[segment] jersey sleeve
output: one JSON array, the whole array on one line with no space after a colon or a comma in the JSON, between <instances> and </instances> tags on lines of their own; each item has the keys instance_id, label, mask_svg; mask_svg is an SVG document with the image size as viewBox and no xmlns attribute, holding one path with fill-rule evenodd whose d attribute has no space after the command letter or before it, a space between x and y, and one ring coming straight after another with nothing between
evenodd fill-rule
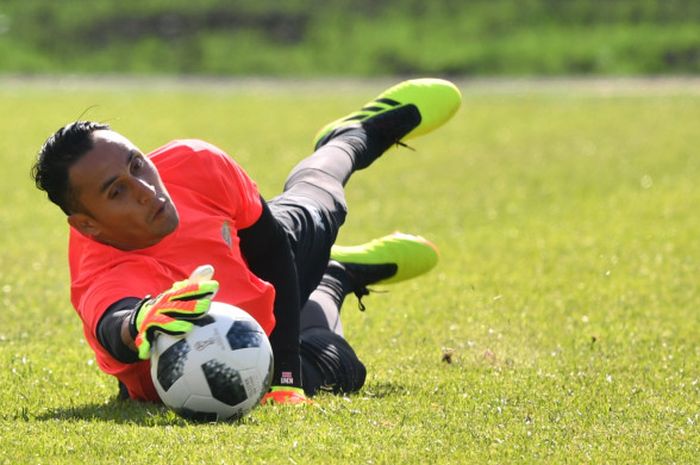
<instances>
[{"instance_id":1,"label":"jersey sleeve","mask_svg":"<svg viewBox=\"0 0 700 465\"><path fill-rule=\"evenodd\" d=\"M167 150L160 149L153 152L150 157L157 167L163 179L167 179L168 184L180 185L196 191L225 211L235 222L238 229L247 228L256 222L262 213L262 206L257 186L241 166L222 150L212 144L199 140L177 140L166 146Z\"/></svg>"},{"instance_id":2,"label":"jersey sleeve","mask_svg":"<svg viewBox=\"0 0 700 465\"><path fill-rule=\"evenodd\" d=\"M99 276L99 279L79 279L73 282L72 294L76 300L73 303L78 312L87 332L91 335L96 335L97 326L105 311L114 303L127 297L143 298L147 295L156 295L170 287L174 279L155 259L145 256L135 255L119 261L107 264L100 270L95 270L90 276Z\"/></svg>"}]
</instances>

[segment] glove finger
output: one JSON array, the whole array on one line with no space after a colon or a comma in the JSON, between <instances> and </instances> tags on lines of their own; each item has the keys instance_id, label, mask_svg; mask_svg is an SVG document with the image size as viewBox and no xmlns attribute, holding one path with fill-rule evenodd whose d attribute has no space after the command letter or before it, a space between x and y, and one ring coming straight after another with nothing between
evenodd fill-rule
<instances>
[{"instance_id":1,"label":"glove finger","mask_svg":"<svg viewBox=\"0 0 700 465\"><path fill-rule=\"evenodd\" d=\"M164 316L172 319L183 320L188 320L197 319L203 316L208 312L211 305L211 298L203 298L196 300L168 302L170 304L159 309L159 313Z\"/></svg>"},{"instance_id":2,"label":"glove finger","mask_svg":"<svg viewBox=\"0 0 700 465\"><path fill-rule=\"evenodd\" d=\"M212 299L219 289L219 285L218 281L212 280L207 280L196 283L190 283L181 288L168 291L168 301L184 301L199 300L205 298Z\"/></svg>"},{"instance_id":3,"label":"glove finger","mask_svg":"<svg viewBox=\"0 0 700 465\"><path fill-rule=\"evenodd\" d=\"M206 316L208 312L204 311L205 312L191 313L185 313L187 314L179 313L167 313L167 315L179 321L192 322L200 319Z\"/></svg>"},{"instance_id":4,"label":"glove finger","mask_svg":"<svg viewBox=\"0 0 700 465\"><path fill-rule=\"evenodd\" d=\"M198 267L191 273L188 279L191 283L199 283L199 282L211 280L214 274L214 266L207 264Z\"/></svg>"},{"instance_id":5,"label":"glove finger","mask_svg":"<svg viewBox=\"0 0 700 465\"><path fill-rule=\"evenodd\" d=\"M165 332L169 334L182 334L192 329L192 323L182 320L173 318L166 314L160 313L152 316L144 321L138 331L138 335L142 335L140 339L152 342L155 336L155 331Z\"/></svg>"},{"instance_id":6,"label":"glove finger","mask_svg":"<svg viewBox=\"0 0 700 465\"><path fill-rule=\"evenodd\" d=\"M154 328L154 332L164 333L171 335L180 335L184 334L188 332L193 328L193 324L188 321L180 319L173 319L171 322L165 325Z\"/></svg>"},{"instance_id":7,"label":"glove finger","mask_svg":"<svg viewBox=\"0 0 700 465\"><path fill-rule=\"evenodd\" d=\"M146 360L150 358L150 353L151 345L148 341L148 340L144 338L137 346L139 359L144 360Z\"/></svg>"},{"instance_id":8,"label":"glove finger","mask_svg":"<svg viewBox=\"0 0 700 465\"><path fill-rule=\"evenodd\" d=\"M175 336L184 334L190 331L194 325L188 321L176 320L171 320L170 322L161 326L154 324L145 329L145 332L139 334L135 342L137 346L139 359L145 360L150 357L151 345L158 333L162 333ZM143 333L144 337L138 337Z\"/></svg>"}]
</instances>

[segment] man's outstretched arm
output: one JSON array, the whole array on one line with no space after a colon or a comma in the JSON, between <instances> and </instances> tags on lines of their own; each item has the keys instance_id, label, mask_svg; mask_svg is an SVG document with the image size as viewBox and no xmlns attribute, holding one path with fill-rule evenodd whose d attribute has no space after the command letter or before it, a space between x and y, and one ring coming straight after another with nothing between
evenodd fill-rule
<instances>
[{"instance_id":1,"label":"man's outstretched arm","mask_svg":"<svg viewBox=\"0 0 700 465\"><path fill-rule=\"evenodd\" d=\"M140 361L134 341L137 335L135 329L132 329L129 323L133 314L142 300L135 297L127 297L116 302L109 307L103 315L97 327L97 337L99 342L109 353L114 358L123 363L134 363Z\"/></svg>"},{"instance_id":2,"label":"man's outstretched arm","mask_svg":"<svg viewBox=\"0 0 700 465\"><path fill-rule=\"evenodd\" d=\"M209 264L197 268L188 279L174 283L171 288L154 297L148 296L142 299L127 297L116 302L107 309L98 323L96 334L101 345L116 359L124 363L132 363L150 358L151 345L158 331L174 335L185 334L192 329L194 320L199 319L208 312L211 302L219 288L218 282L211 279L214 270Z\"/></svg>"}]
</instances>

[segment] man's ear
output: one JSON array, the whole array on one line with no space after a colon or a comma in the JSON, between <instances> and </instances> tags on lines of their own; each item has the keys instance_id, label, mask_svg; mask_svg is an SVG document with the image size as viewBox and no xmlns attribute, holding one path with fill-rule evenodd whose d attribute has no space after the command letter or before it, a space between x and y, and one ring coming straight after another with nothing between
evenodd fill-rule
<instances>
[{"instance_id":1,"label":"man's ear","mask_svg":"<svg viewBox=\"0 0 700 465\"><path fill-rule=\"evenodd\" d=\"M70 225L84 235L90 237L96 237L100 233L100 229L94 220L89 216L83 213L73 213L67 217L67 220Z\"/></svg>"}]
</instances>

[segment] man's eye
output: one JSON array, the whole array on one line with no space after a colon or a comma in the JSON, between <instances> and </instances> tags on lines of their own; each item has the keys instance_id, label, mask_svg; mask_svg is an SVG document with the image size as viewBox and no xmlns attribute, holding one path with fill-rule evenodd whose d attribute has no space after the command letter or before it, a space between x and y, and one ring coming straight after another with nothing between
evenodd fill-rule
<instances>
[{"instance_id":1,"label":"man's eye","mask_svg":"<svg viewBox=\"0 0 700 465\"><path fill-rule=\"evenodd\" d=\"M121 189L119 188L115 188L109 191L108 198L110 199L114 199L120 195L121 191Z\"/></svg>"},{"instance_id":2,"label":"man's eye","mask_svg":"<svg viewBox=\"0 0 700 465\"><path fill-rule=\"evenodd\" d=\"M136 157L132 163L132 172L136 172L140 170L143 166L144 162L139 156L137 159Z\"/></svg>"}]
</instances>

